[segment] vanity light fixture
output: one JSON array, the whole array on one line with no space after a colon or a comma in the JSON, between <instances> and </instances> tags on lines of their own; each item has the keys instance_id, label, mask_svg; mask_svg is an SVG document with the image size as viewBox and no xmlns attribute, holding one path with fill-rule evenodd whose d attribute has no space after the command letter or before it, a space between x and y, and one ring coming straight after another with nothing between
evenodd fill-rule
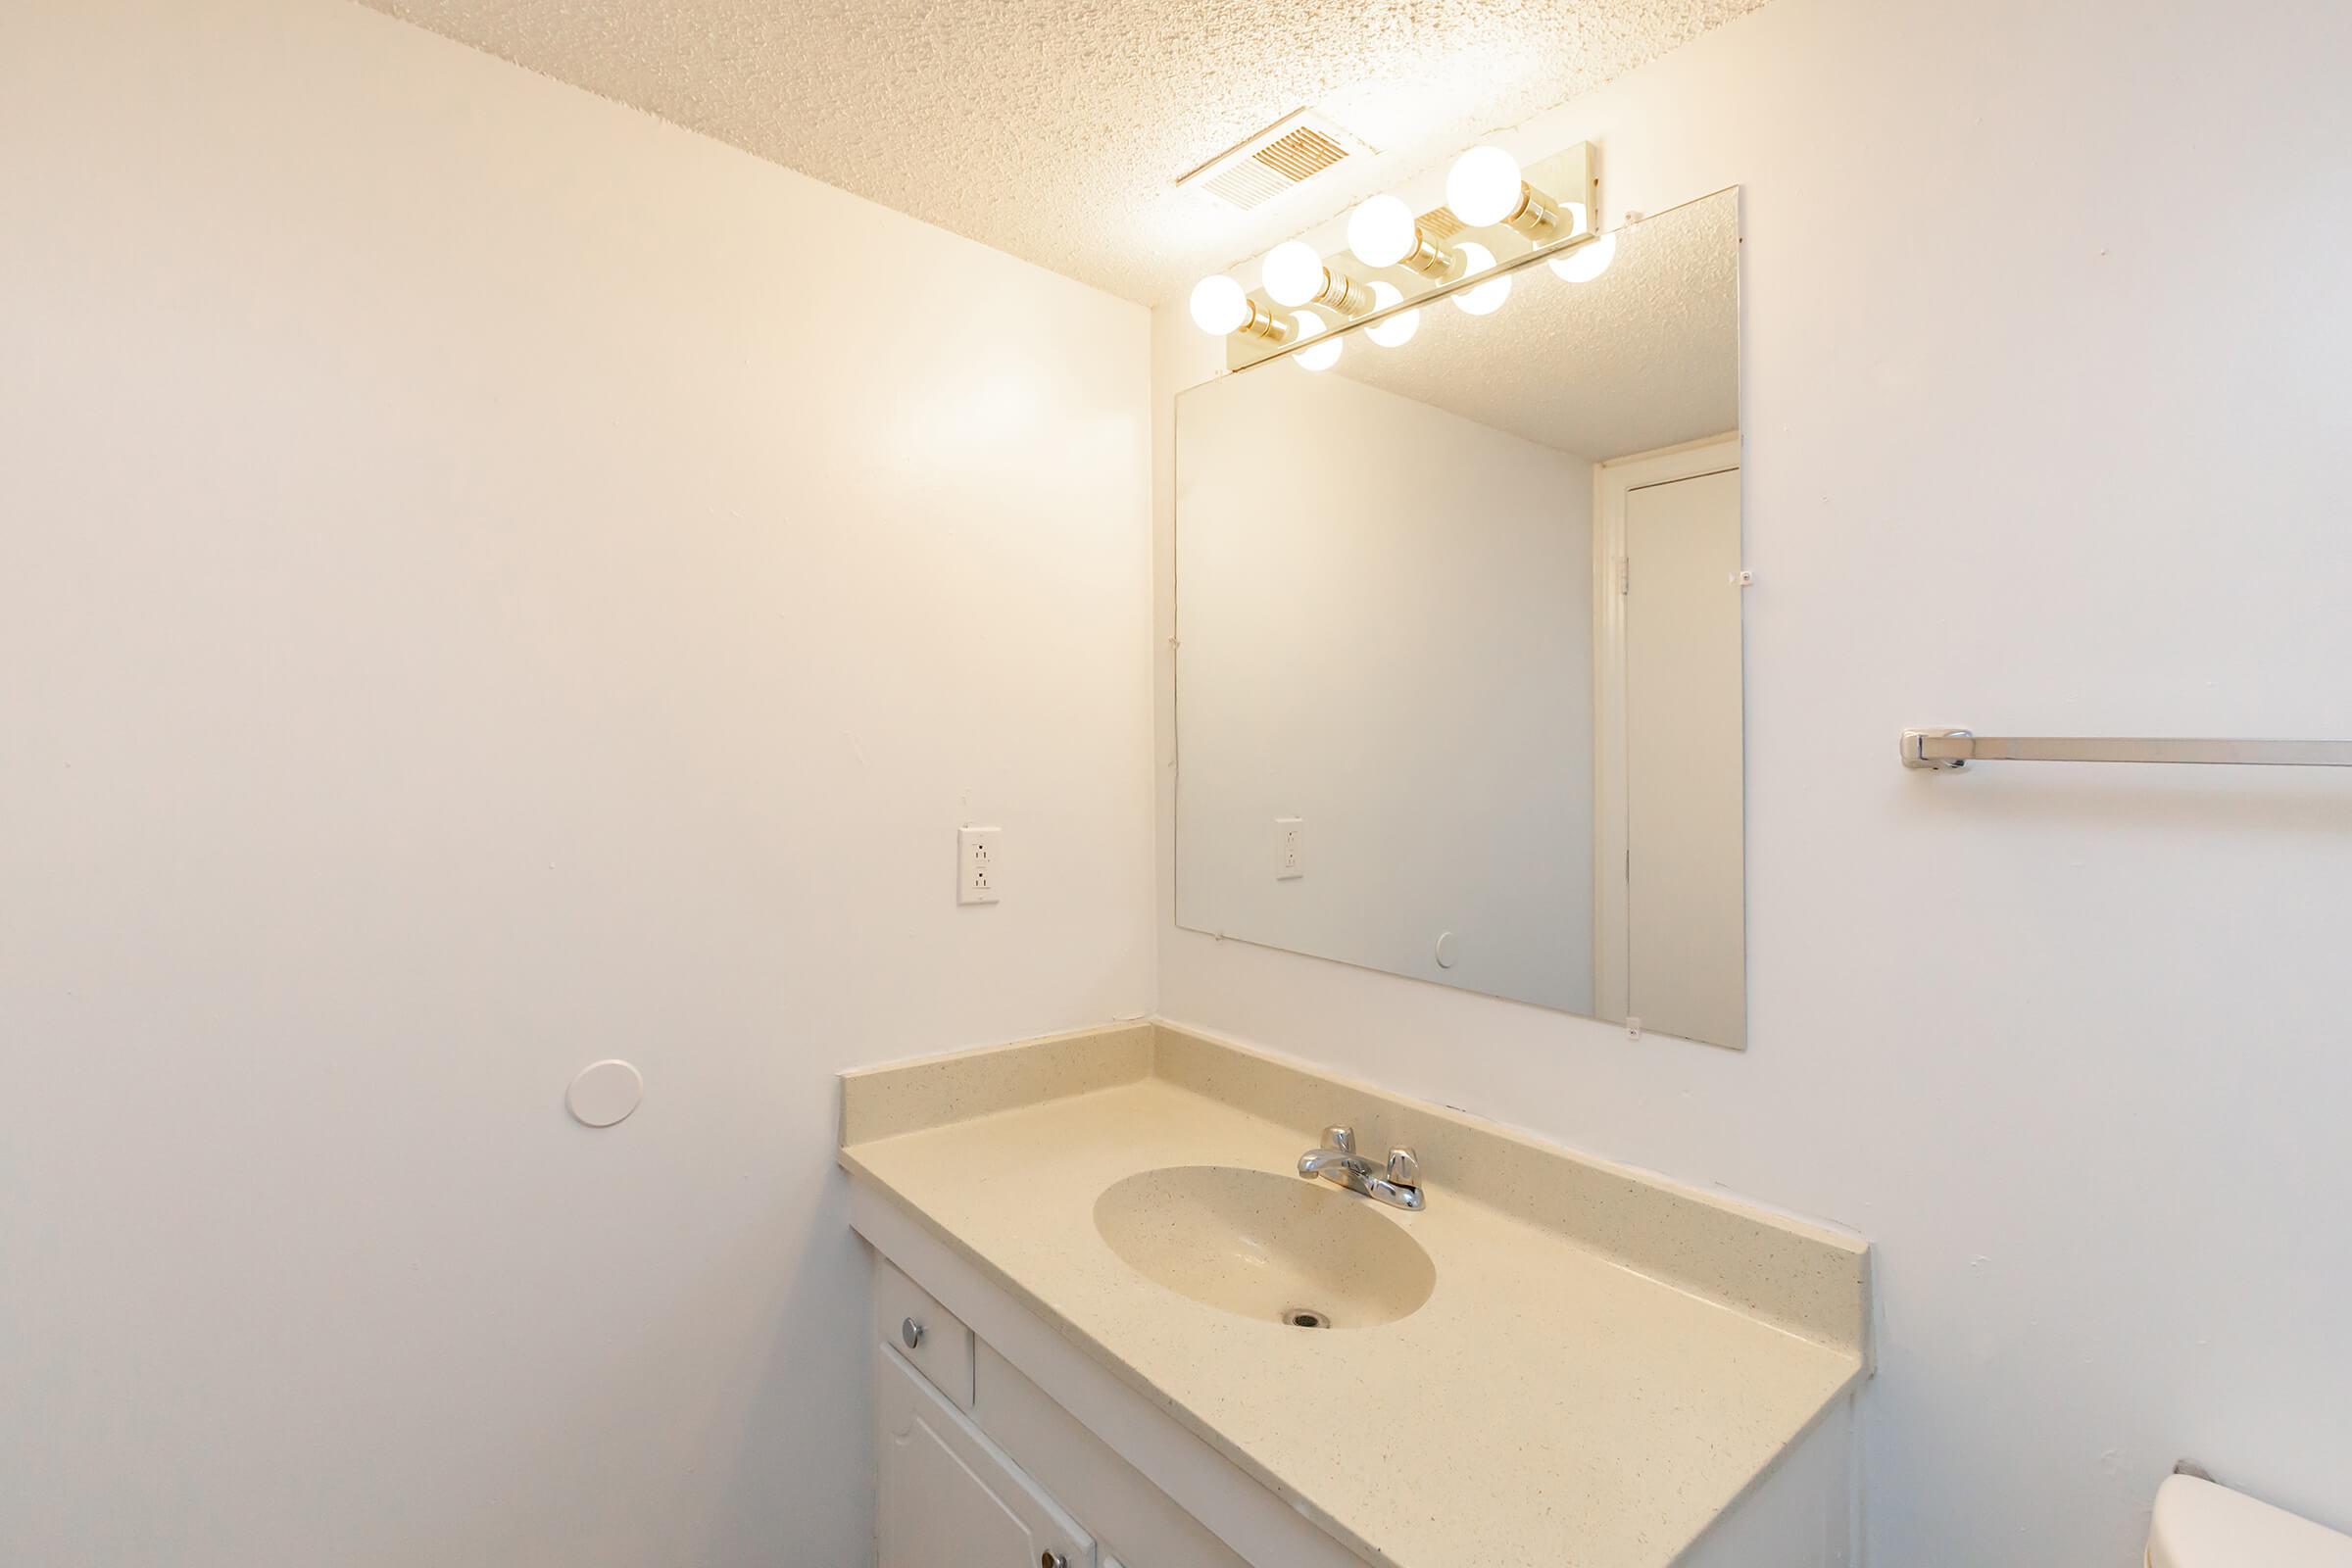
<instances>
[{"instance_id":1,"label":"vanity light fixture","mask_svg":"<svg viewBox=\"0 0 2352 1568\"><path fill-rule=\"evenodd\" d=\"M1526 182L1517 159L1505 149L1491 144L1472 148L1457 159L1446 178L1446 206L1465 225L1477 227L1504 224L1540 244L1580 233L1587 225L1585 210L1581 203L1563 203Z\"/></svg>"},{"instance_id":2,"label":"vanity light fixture","mask_svg":"<svg viewBox=\"0 0 2352 1568\"><path fill-rule=\"evenodd\" d=\"M1401 347L1414 336L1420 322L1420 312L1416 309L1389 317L1365 328L1365 335L1376 345L1387 348ZM1401 291L1394 284L1376 280L1371 285L1376 309L1386 310L1402 303Z\"/></svg>"},{"instance_id":3,"label":"vanity light fixture","mask_svg":"<svg viewBox=\"0 0 2352 1568\"><path fill-rule=\"evenodd\" d=\"M1349 249L1365 265L1376 268L1402 266L1439 281L1456 276L1462 254L1423 227L1404 202L1393 194L1380 194L1362 203L1350 217L1348 232Z\"/></svg>"},{"instance_id":4,"label":"vanity light fixture","mask_svg":"<svg viewBox=\"0 0 2352 1568\"><path fill-rule=\"evenodd\" d=\"M1528 171L1508 149L1491 143L1471 148L1453 162L1446 183L1446 204L1417 212L1396 193L1380 193L1359 204L1348 219L1347 241L1355 263L1326 257L1307 239L1286 240L1262 257L1256 291L1225 273L1202 279L1192 292L1192 318L1204 332L1226 339L1226 369L1242 369L1275 356L1293 358L1308 372L1331 368L1345 348L1347 329L1359 323L1377 348L1399 348L1417 336L1423 307L1418 296L1443 291L1463 314L1479 318L1501 310L1513 292L1513 275L1521 264L1544 261L1564 281L1589 282L1610 268L1616 237L1598 233L1599 184L1595 147L1583 141L1538 161L1532 170L1544 185L1530 184ZM1531 244L1533 255L1490 232L1506 226ZM1465 231L1488 228L1483 244ZM1419 274L1419 282L1391 268Z\"/></svg>"},{"instance_id":5,"label":"vanity light fixture","mask_svg":"<svg viewBox=\"0 0 2352 1568\"><path fill-rule=\"evenodd\" d=\"M1513 279L1505 274L1455 292L1448 297L1464 313L1473 316L1484 316L1499 308L1508 299ZM1459 247L1465 259L1465 276L1488 271L1495 266L1495 258L1488 248L1475 242L1464 241Z\"/></svg>"},{"instance_id":6,"label":"vanity light fixture","mask_svg":"<svg viewBox=\"0 0 2352 1568\"><path fill-rule=\"evenodd\" d=\"M1298 239L1276 246L1263 261L1261 274L1264 290L1275 303L1295 309L1311 305L1326 307L1346 319L1368 314L1375 302L1368 286L1345 272L1330 268L1312 246Z\"/></svg>"},{"instance_id":7,"label":"vanity light fixture","mask_svg":"<svg viewBox=\"0 0 2352 1568\"><path fill-rule=\"evenodd\" d=\"M1320 338L1325 339L1298 350L1293 356L1295 363L1304 370L1318 372L1329 368L1336 364L1343 350L1343 339L1336 335L1326 336L1326 325L1314 312L1301 310L1294 318L1300 342Z\"/></svg>"},{"instance_id":8,"label":"vanity light fixture","mask_svg":"<svg viewBox=\"0 0 2352 1568\"><path fill-rule=\"evenodd\" d=\"M1604 272L1613 259L1616 246L1616 234L1611 231L1550 258L1546 264L1556 275L1569 282L1591 282Z\"/></svg>"},{"instance_id":9,"label":"vanity light fixture","mask_svg":"<svg viewBox=\"0 0 2352 1568\"><path fill-rule=\"evenodd\" d=\"M1276 317L1249 298L1239 282L1227 275L1217 274L1202 278L1192 291L1190 309L1193 321L1202 332L1221 337L1242 333L1281 345L1293 336L1292 322Z\"/></svg>"}]
</instances>

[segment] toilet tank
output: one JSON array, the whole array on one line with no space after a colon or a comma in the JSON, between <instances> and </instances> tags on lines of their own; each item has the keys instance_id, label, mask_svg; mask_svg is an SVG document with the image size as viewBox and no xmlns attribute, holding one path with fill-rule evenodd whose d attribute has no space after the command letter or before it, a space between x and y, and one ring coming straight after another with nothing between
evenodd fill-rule
<instances>
[{"instance_id":1,"label":"toilet tank","mask_svg":"<svg viewBox=\"0 0 2352 1568\"><path fill-rule=\"evenodd\" d=\"M2178 1473L2164 1481L2156 1497L2146 1560L2150 1568L2352 1568L2352 1539L2216 1484Z\"/></svg>"}]
</instances>

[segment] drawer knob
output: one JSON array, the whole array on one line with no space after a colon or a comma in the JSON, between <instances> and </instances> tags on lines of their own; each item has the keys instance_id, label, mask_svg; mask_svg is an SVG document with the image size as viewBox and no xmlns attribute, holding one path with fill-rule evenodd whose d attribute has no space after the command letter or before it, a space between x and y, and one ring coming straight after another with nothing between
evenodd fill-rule
<instances>
[{"instance_id":1,"label":"drawer knob","mask_svg":"<svg viewBox=\"0 0 2352 1568\"><path fill-rule=\"evenodd\" d=\"M915 1318L908 1316L903 1320L901 1328L901 1338L906 1348L910 1350L917 1348L925 1336L926 1331L924 1325Z\"/></svg>"},{"instance_id":2,"label":"drawer knob","mask_svg":"<svg viewBox=\"0 0 2352 1568\"><path fill-rule=\"evenodd\" d=\"M1054 1551L1041 1552L1040 1568L1068 1568L1066 1556L1062 1553Z\"/></svg>"}]
</instances>

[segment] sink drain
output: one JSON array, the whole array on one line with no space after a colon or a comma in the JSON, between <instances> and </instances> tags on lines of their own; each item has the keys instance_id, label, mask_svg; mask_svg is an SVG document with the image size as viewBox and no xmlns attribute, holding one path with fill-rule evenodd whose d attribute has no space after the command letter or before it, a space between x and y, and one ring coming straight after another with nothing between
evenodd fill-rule
<instances>
[{"instance_id":1,"label":"sink drain","mask_svg":"<svg viewBox=\"0 0 2352 1568\"><path fill-rule=\"evenodd\" d=\"M1329 1316L1319 1311L1303 1307L1288 1307L1279 1314L1280 1321L1289 1326L1313 1329L1322 1329L1331 1327Z\"/></svg>"}]
</instances>

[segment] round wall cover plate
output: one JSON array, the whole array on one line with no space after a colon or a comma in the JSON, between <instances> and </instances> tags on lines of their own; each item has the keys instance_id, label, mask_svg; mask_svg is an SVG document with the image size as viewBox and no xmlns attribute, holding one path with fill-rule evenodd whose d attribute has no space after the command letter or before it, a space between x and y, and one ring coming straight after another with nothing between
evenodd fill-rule
<instances>
[{"instance_id":1,"label":"round wall cover plate","mask_svg":"<svg viewBox=\"0 0 2352 1568\"><path fill-rule=\"evenodd\" d=\"M629 1116L642 1101L643 1081L636 1067L623 1060L614 1058L596 1061L580 1071L570 1083L565 1100L572 1116L589 1127L612 1126Z\"/></svg>"},{"instance_id":2,"label":"round wall cover plate","mask_svg":"<svg viewBox=\"0 0 2352 1568\"><path fill-rule=\"evenodd\" d=\"M1456 964L1458 954L1458 945L1454 932L1448 931L1442 934L1436 946L1435 958L1440 967L1450 969Z\"/></svg>"}]
</instances>

